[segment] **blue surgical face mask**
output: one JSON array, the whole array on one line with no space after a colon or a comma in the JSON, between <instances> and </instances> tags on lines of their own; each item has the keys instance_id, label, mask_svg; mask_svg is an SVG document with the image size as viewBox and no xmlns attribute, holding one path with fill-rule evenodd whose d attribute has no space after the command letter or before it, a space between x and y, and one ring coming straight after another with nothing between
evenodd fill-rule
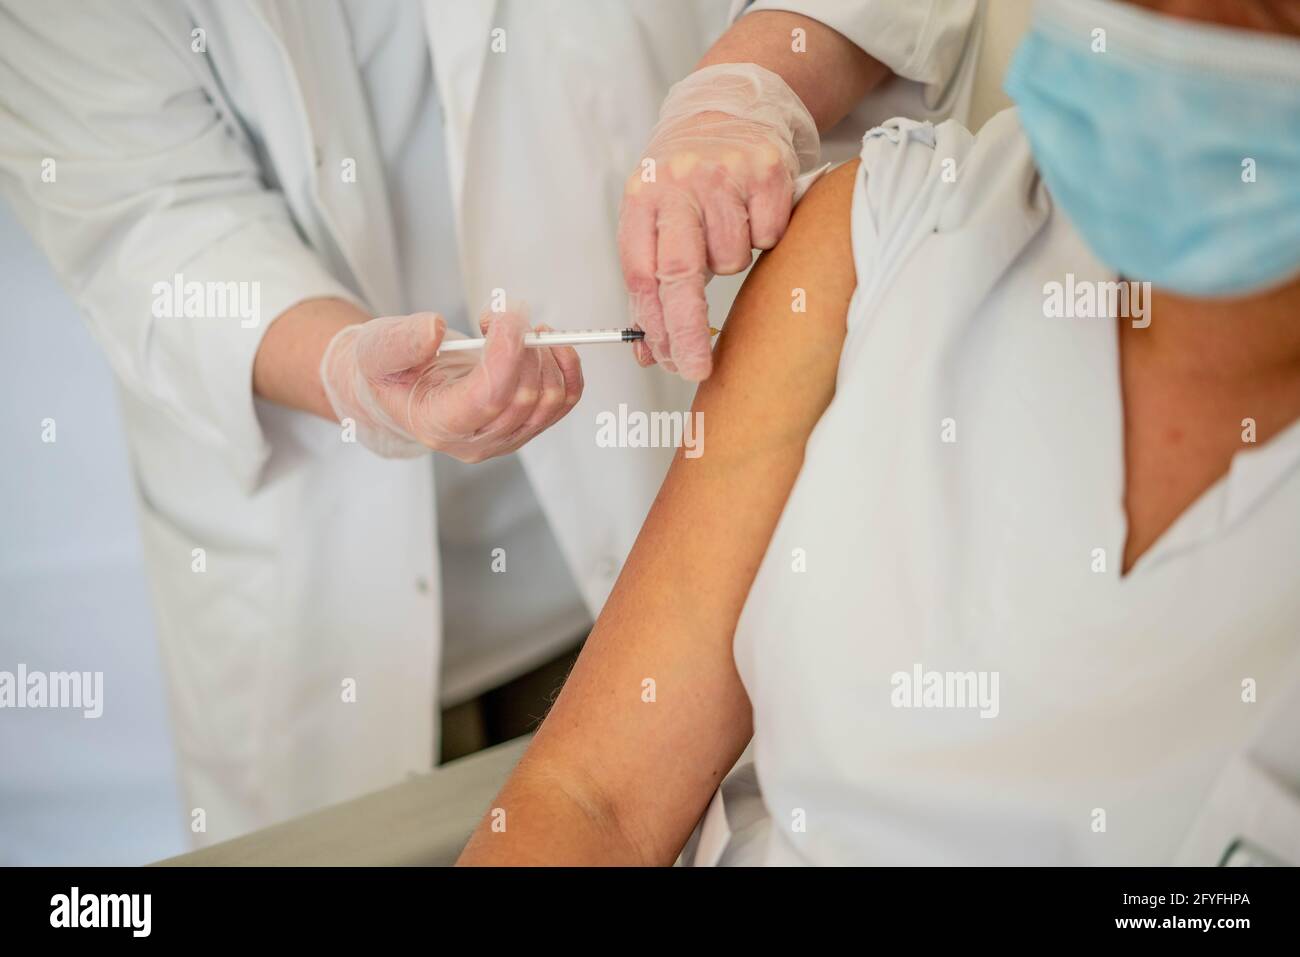
<instances>
[{"instance_id":1,"label":"blue surgical face mask","mask_svg":"<svg viewBox=\"0 0 1300 957\"><path fill-rule=\"evenodd\" d=\"M1300 273L1300 40L1173 18L1109 0L1038 0L1033 26L1015 56L1005 84L1051 195L1101 261L1121 275L1192 297L1238 296L1278 285Z\"/></svg>"}]
</instances>

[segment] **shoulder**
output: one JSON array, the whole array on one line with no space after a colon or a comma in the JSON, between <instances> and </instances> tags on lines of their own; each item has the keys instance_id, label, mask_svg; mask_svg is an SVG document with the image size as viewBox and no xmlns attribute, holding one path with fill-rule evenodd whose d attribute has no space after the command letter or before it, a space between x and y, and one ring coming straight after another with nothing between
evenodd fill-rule
<instances>
[{"instance_id":1,"label":"shoulder","mask_svg":"<svg viewBox=\"0 0 1300 957\"><path fill-rule=\"evenodd\" d=\"M1042 220L1049 206L1014 110L1006 110L990 119L977 135L953 119L936 125L897 117L865 133L851 212L855 262L860 275L885 276L925 238L937 233L952 232L989 218L1021 221Z\"/></svg>"},{"instance_id":2,"label":"shoulder","mask_svg":"<svg viewBox=\"0 0 1300 957\"><path fill-rule=\"evenodd\" d=\"M1021 130L1013 108L994 115L976 135L954 119L936 125L897 117L865 133L860 153L862 186L860 200L880 224L897 226L905 214L942 213L943 222L951 222L986 198L1000 200L1008 193L1024 193L1033 188L1038 179L1029 145Z\"/></svg>"}]
</instances>

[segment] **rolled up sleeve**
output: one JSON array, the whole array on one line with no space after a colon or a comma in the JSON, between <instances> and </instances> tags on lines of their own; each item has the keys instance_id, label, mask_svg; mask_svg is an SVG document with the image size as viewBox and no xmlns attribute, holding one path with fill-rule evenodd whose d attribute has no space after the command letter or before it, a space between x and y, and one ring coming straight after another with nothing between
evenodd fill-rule
<instances>
[{"instance_id":1,"label":"rolled up sleeve","mask_svg":"<svg viewBox=\"0 0 1300 957\"><path fill-rule=\"evenodd\" d=\"M777 10L795 13L814 19L837 31L902 78L916 82L932 90L943 90L949 86L962 63L969 35L976 23L979 0L757 0L747 3L735 3L736 12L750 13L762 10Z\"/></svg>"}]
</instances>

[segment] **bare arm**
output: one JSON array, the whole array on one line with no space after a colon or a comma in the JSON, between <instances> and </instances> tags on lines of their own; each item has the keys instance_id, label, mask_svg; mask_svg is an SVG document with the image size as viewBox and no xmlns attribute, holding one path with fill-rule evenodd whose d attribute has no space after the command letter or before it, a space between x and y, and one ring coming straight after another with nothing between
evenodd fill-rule
<instances>
[{"instance_id":1,"label":"bare arm","mask_svg":"<svg viewBox=\"0 0 1300 957\"><path fill-rule=\"evenodd\" d=\"M319 370L325 349L336 332L348 325L365 322L371 317L355 305L344 300L329 298L303 301L284 311L267 329L255 357L253 371L253 391L258 397L335 421L336 417L325 394Z\"/></svg>"},{"instance_id":2,"label":"bare arm","mask_svg":"<svg viewBox=\"0 0 1300 957\"><path fill-rule=\"evenodd\" d=\"M814 19L795 13L780 11L758 11L742 17L714 44L697 65L697 69L724 63L754 63L781 76L799 97L823 132L834 126L869 92L891 73L888 68L838 32ZM806 31L807 52L797 53L792 48L792 32L796 27Z\"/></svg>"},{"instance_id":3,"label":"bare arm","mask_svg":"<svg viewBox=\"0 0 1300 957\"><path fill-rule=\"evenodd\" d=\"M704 453L694 460L678 455L577 665L526 755L493 804L505 812L503 831L492 826L501 816L488 813L460 858L463 864L672 864L722 777L731 767L751 735L751 707L732 660L732 638L743 604L800 467L808 436L832 397L848 303L855 286L848 215L857 163L835 170L814 187L797 208L784 240L758 262L737 299L717 349L715 374L699 388L693 410L704 413ZM807 289L807 313L791 312L792 290ZM645 679L655 681L655 701L642 700Z\"/></svg>"}]
</instances>

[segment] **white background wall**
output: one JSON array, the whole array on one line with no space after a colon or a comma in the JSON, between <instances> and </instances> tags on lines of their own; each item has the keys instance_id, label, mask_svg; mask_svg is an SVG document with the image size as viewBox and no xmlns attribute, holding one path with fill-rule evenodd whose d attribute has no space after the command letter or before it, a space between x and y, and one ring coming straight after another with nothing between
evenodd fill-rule
<instances>
[{"instance_id":1,"label":"white background wall","mask_svg":"<svg viewBox=\"0 0 1300 957\"><path fill-rule=\"evenodd\" d=\"M4 205L0 204L0 487L0 670L13 672L20 662L37 671L104 671L103 717L89 721L74 711L0 709L0 864L139 864L186 850L186 833L175 776L159 662L142 565L127 460L111 378L105 360L49 268ZM43 444L41 421L55 419L57 442Z\"/></svg>"}]
</instances>

